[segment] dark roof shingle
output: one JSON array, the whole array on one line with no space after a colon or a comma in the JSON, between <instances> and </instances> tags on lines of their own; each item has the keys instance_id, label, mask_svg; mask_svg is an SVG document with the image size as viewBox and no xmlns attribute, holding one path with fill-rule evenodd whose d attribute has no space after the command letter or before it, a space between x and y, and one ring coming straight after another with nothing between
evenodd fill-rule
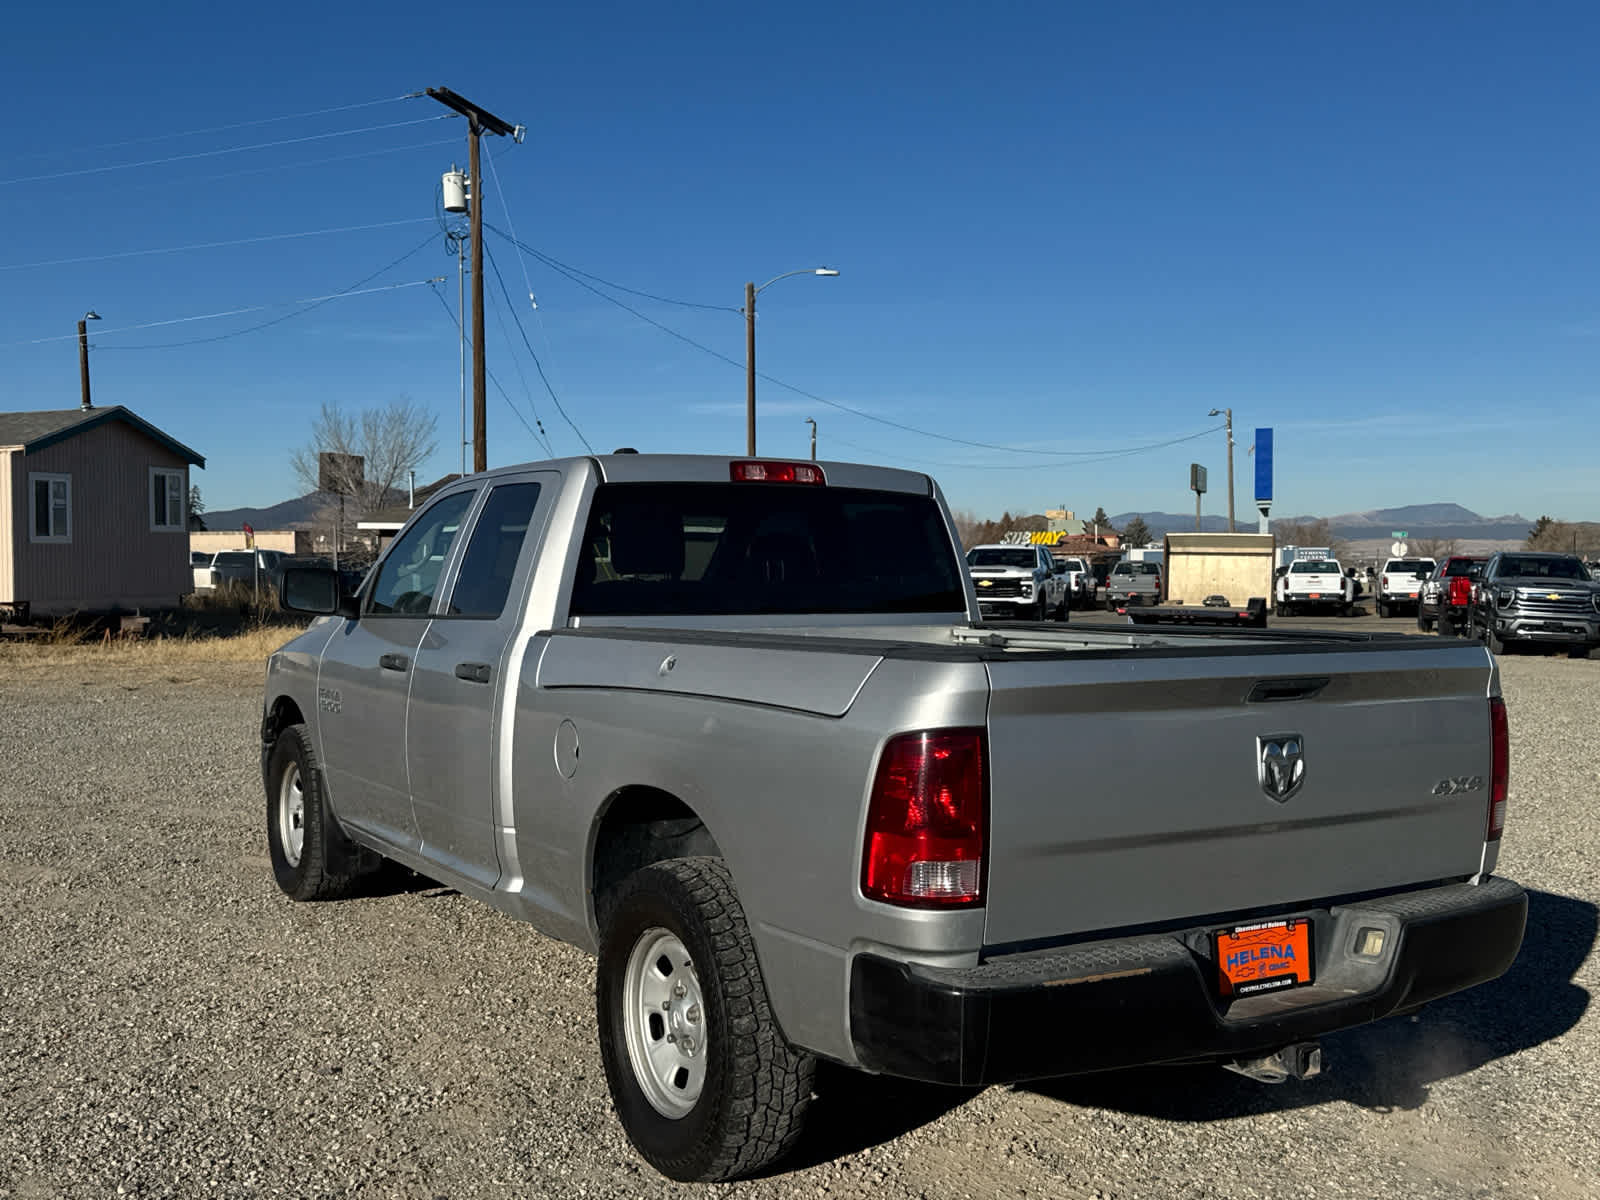
<instances>
[{"instance_id":1,"label":"dark roof shingle","mask_svg":"<svg viewBox=\"0 0 1600 1200\"><path fill-rule=\"evenodd\" d=\"M102 408L0 413L0 445L21 445L26 454L75 436L101 424L113 421L128 424L194 465L205 467L204 457L137 416L123 406Z\"/></svg>"}]
</instances>

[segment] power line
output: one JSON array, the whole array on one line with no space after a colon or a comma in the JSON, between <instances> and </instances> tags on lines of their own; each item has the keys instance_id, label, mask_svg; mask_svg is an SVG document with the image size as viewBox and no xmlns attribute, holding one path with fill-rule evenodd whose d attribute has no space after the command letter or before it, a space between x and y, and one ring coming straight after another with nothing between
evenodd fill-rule
<instances>
[{"instance_id":1,"label":"power line","mask_svg":"<svg viewBox=\"0 0 1600 1200\"><path fill-rule=\"evenodd\" d=\"M541 433L546 433L532 391L520 362L513 353L510 357L517 374L534 419L535 424ZM504 313L504 306L496 302L493 293L489 292L488 297L492 304L498 326L505 341L510 344L511 340Z\"/></svg>"},{"instance_id":2,"label":"power line","mask_svg":"<svg viewBox=\"0 0 1600 1200\"><path fill-rule=\"evenodd\" d=\"M1066 462L1040 462L1021 464L1013 463L1005 464L943 461L888 454L868 446L831 436L829 442L866 451L876 457L915 464L921 467L937 467L944 469L999 471L1004 470L1038 470L1054 466L1075 467L1120 459L1204 438L1225 428L1219 425L1214 427L1163 442L1114 451L1094 452L1082 452L1093 456ZM1027 451L1027 453L1052 453L1047 451Z\"/></svg>"},{"instance_id":3,"label":"power line","mask_svg":"<svg viewBox=\"0 0 1600 1200\"><path fill-rule=\"evenodd\" d=\"M131 346L104 346L97 349L130 350L167 349L216 342L233 338L274 326L316 310L335 299L348 295L363 294L356 291L367 283L411 258L432 242L431 234L414 248L379 269L338 292L311 303L295 311L262 323L216 336L177 342Z\"/></svg>"},{"instance_id":4,"label":"power line","mask_svg":"<svg viewBox=\"0 0 1600 1200\"><path fill-rule=\"evenodd\" d=\"M706 304L667 297L618 284L560 261L542 251L520 242L515 235L514 226L508 234L486 223L486 228L509 241L519 249L571 279L576 275L614 290L665 304L692 309L743 314L742 309L735 306ZM510 214L507 210L507 220L510 225Z\"/></svg>"},{"instance_id":5,"label":"power line","mask_svg":"<svg viewBox=\"0 0 1600 1200\"><path fill-rule=\"evenodd\" d=\"M321 109L211 127L143 137L54 152L46 151L44 155L74 153L78 154L181 138L198 136L320 116L387 104L423 96L424 92L419 91L403 95L329 107Z\"/></svg>"},{"instance_id":6,"label":"power line","mask_svg":"<svg viewBox=\"0 0 1600 1200\"><path fill-rule=\"evenodd\" d=\"M562 404L547 376L542 363L533 349L520 320L520 316L512 304L492 252L488 254L490 263L525 347L528 351L549 394L558 411L577 435L580 441L591 454L595 452Z\"/></svg>"},{"instance_id":7,"label":"power line","mask_svg":"<svg viewBox=\"0 0 1600 1200\"><path fill-rule=\"evenodd\" d=\"M1099 455L1118 455L1162 448L1214 432L1222 426L1170 441L1108 450L1063 451L1002 445L945 435L881 417L810 392L768 374L757 372L759 378L807 399L873 422L918 435L950 443L1014 454L1036 455L1050 458L1075 459ZM677 331L604 292L549 261L538 251L528 246L528 252L579 285L665 333L719 360L743 370L746 364ZM506 233L486 224L497 235L511 240Z\"/></svg>"},{"instance_id":8,"label":"power line","mask_svg":"<svg viewBox=\"0 0 1600 1200\"><path fill-rule=\"evenodd\" d=\"M49 181L206 158L347 136L453 119L449 114L442 114L425 118L382 124L354 129L328 132L275 141L171 156L155 159L0 180L0 188L23 183Z\"/></svg>"},{"instance_id":9,"label":"power line","mask_svg":"<svg viewBox=\"0 0 1600 1200\"><path fill-rule=\"evenodd\" d=\"M532 428L492 371L486 370L487 377L492 381L513 414L538 444L542 445L549 457L556 457L550 443ZM436 287L429 289L438 299L453 327L456 327L456 316Z\"/></svg>"},{"instance_id":10,"label":"power line","mask_svg":"<svg viewBox=\"0 0 1600 1200\"><path fill-rule=\"evenodd\" d=\"M325 303L334 299L392 291L428 284L433 280L424 280L382 286L360 290L351 290L315 297L242 307L218 312L140 323L96 332L98 338L128 332L221 318L268 310L286 305L305 305ZM77 340L79 334L73 333L14 343L11 345L35 345L64 340Z\"/></svg>"},{"instance_id":11,"label":"power line","mask_svg":"<svg viewBox=\"0 0 1600 1200\"><path fill-rule=\"evenodd\" d=\"M165 179L152 183L119 187L119 193L125 193L172 188L175 184L188 185L330 164L382 156L427 148L457 144L458 138L450 137L348 154L282 163L199 176L190 176L179 180Z\"/></svg>"},{"instance_id":12,"label":"power line","mask_svg":"<svg viewBox=\"0 0 1600 1200\"><path fill-rule=\"evenodd\" d=\"M23 270L107 261L128 258L244 245L395 227L426 222L430 218L408 218L398 220L291 233L268 235L178 246L119 252L102 255L77 257L20 264L0 265L0 272Z\"/></svg>"}]
</instances>

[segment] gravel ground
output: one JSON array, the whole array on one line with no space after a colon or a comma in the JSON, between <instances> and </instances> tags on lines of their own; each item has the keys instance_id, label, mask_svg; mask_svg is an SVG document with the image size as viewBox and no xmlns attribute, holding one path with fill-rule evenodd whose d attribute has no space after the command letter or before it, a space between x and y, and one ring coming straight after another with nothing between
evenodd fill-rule
<instances>
[{"instance_id":1,"label":"gravel ground","mask_svg":"<svg viewBox=\"0 0 1600 1200\"><path fill-rule=\"evenodd\" d=\"M1513 742L1512 813L1500 869L1532 891L1531 930L1509 976L1422 1012L1327 1039L1329 1074L1308 1083L1267 1088L1214 1069L1167 1068L968 1093L824 1071L813 1125L796 1158L766 1178L712 1189L669 1185L635 1158L611 1113L594 1036L590 959L415 876L343 904L295 905L276 892L265 853L255 741L261 669L183 665L163 671L6 665L0 684L0 892L8 901L0 942L0 1196L439 1197L705 1195L733 1197L1592 1197L1600 1194L1600 1022L1585 1014L1599 974L1594 948L1600 887L1590 806L1600 788L1593 731L1600 663L1515 655L1502 662Z\"/></svg>"}]
</instances>

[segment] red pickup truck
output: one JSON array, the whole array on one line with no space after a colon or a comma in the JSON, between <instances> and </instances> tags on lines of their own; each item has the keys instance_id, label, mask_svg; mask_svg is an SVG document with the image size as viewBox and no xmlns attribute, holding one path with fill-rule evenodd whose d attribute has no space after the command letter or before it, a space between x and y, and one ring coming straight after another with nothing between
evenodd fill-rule
<instances>
[{"instance_id":1,"label":"red pickup truck","mask_svg":"<svg viewBox=\"0 0 1600 1200\"><path fill-rule=\"evenodd\" d=\"M1417 626L1420 631L1429 632L1437 625L1441 634L1453 635L1462 633L1466 628L1472 597L1472 590L1487 560L1485 556L1454 555L1441 560L1424 582L1418 604Z\"/></svg>"}]
</instances>

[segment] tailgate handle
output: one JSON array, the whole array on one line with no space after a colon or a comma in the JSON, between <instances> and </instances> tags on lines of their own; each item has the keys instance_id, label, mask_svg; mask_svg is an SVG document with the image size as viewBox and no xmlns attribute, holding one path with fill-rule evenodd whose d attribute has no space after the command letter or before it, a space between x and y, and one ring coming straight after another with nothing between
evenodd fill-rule
<instances>
[{"instance_id":1,"label":"tailgate handle","mask_svg":"<svg viewBox=\"0 0 1600 1200\"><path fill-rule=\"evenodd\" d=\"M410 660L407 655L396 653L385 653L379 657L379 664L382 669L400 672L404 672L409 668Z\"/></svg>"},{"instance_id":2,"label":"tailgate handle","mask_svg":"<svg viewBox=\"0 0 1600 1200\"><path fill-rule=\"evenodd\" d=\"M1330 677L1300 677L1259 680L1251 689L1246 699L1250 703L1277 702L1312 698L1321 692L1330 682Z\"/></svg>"},{"instance_id":3,"label":"tailgate handle","mask_svg":"<svg viewBox=\"0 0 1600 1200\"><path fill-rule=\"evenodd\" d=\"M462 663L455 666L454 673L457 678L470 682L483 683L489 683L491 676L491 668L489 664L479 663Z\"/></svg>"}]
</instances>

